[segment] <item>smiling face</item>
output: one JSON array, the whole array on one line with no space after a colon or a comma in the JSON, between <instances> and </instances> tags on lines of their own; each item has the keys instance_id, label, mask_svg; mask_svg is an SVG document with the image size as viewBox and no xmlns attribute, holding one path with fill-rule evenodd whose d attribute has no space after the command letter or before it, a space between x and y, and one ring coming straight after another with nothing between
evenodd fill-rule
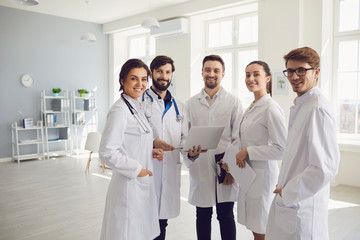
<instances>
[{"instance_id":1,"label":"smiling face","mask_svg":"<svg viewBox=\"0 0 360 240\"><path fill-rule=\"evenodd\" d=\"M246 67L246 75L245 82L247 87L250 92L257 93L261 93L261 95L265 95L267 91L266 88L266 83L270 81L271 77L270 76L266 76L266 73L262 65L256 64L251 64Z\"/></svg>"},{"instance_id":2,"label":"smiling face","mask_svg":"<svg viewBox=\"0 0 360 240\"><path fill-rule=\"evenodd\" d=\"M224 77L224 73L222 64L218 61L211 61L211 60L205 62L202 70L202 74L205 85L206 88L213 89L220 88L220 84L223 77Z\"/></svg>"},{"instance_id":3,"label":"smiling face","mask_svg":"<svg viewBox=\"0 0 360 240\"><path fill-rule=\"evenodd\" d=\"M172 65L169 63L166 64L161 66L156 69L153 70L152 75L152 80L153 86L155 89L153 90L165 91L167 90L171 83L172 79L172 73L173 75L172 69Z\"/></svg>"},{"instance_id":4,"label":"smiling face","mask_svg":"<svg viewBox=\"0 0 360 240\"><path fill-rule=\"evenodd\" d=\"M148 78L147 75L147 71L143 68L134 68L130 70L125 79L120 79L121 83L123 86L123 90L125 94L136 100L143 94L146 89L147 85Z\"/></svg>"},{"instance_id":5,"label":"smiling face","mask_svg":"<svg viewBox=\"0 0 360 240\"><path fill-rule=\"evenodd\" d=\"M319 68L312 70L308 70L304 76L298 76L295 72L291 77L287 77L289 81L292 86L294 93L295 91L299 97L317 85L317 81L320 70L320 68ZM299 68L311 68L312 66L305 62L292 60L287 61L287 69L290 69L295 70Z\"/></svg>"}]
</instances>

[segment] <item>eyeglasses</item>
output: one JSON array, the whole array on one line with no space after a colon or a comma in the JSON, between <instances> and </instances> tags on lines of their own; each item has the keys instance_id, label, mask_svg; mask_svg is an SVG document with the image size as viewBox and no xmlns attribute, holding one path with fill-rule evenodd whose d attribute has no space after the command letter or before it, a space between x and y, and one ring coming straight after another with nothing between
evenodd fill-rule
<instances>
[{"instance_id":1,"label":"eyeglasses","mask_svg":"<svg viewBox=\"0 0 360 240\"><path fill-rule=\"evenodd\" d=\"M290 69L284 70L283 72L286 78L287 77L292 77L294 72L299 76L303 76L306 75L307 71L309 70L313 70L317 69L317 67L307 68L303 68L302 67L295 69L296 70Z\"/></svg>"}]
</instances>

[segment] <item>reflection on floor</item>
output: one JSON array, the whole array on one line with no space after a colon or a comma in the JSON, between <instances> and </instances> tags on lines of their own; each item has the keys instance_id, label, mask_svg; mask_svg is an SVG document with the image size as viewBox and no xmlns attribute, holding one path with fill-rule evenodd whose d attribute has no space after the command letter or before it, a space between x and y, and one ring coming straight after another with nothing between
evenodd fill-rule
<instances>
[{"instance_id":1,"label":"reflection on floor","mask_svg":"<svg viewBox=\"0 0 360 240\"><path fill-rule=\"evenodd\" d=\"M99 238L107 189L111 176L111 170L107 170L103 174L98 160L93 160L88 175L84 172L87 159L87 155L80 158L72 158L68 157L46 160L23 161L19 164L11 162L0 163L0 240L75 240L95 240ZM331 240L349 240L360 239L360 188L340 185L331 189L331 198L329 206L329 232ZM167 240L196 240L195 221L195 208L187 203L189 182L187 168L183 166L182 174L181 203L181 213L179 217L169 220L169 225L167 229ZM237 223L237 239L248 240L252 239L252 234L241 225ZM213 218L212 231L212 240L220 239L219 229L215 214Z\"/></svg>"}]
</instances>

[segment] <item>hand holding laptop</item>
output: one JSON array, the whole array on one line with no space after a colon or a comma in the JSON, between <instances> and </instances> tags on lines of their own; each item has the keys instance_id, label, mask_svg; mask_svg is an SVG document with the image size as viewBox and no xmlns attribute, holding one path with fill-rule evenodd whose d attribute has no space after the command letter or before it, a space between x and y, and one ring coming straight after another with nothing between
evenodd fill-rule
<instances>
[{"instance_id":1,"label":"hand holding laptop","mask_svg":"<svg viewBox=\"0 0 360 240\"><path fill-rule=\"evenodd\" d=\"M201 149L201 145L198 145L197 149L196 146L193 146L193 149L190 149L187 151L184 152L188 152L188 153L190 157L193 157L201 153L207 152L208 151L207 149L203 150Z\"/></svg>"},{"instance_id":2,"label":"hand holding laptop","mask_svg":"<svg viewBox=\"0 0 360 240\"><path fill-rule=\"evenodd\" d=\"M201 152L201 149L216 149L218 145L225 127L221 126L192 126L189 131L188 135L186 137L183 147L178 148L188 152L192 151ZM199 149L200 146L200 151Z\"/></svg>"}]
</instances>

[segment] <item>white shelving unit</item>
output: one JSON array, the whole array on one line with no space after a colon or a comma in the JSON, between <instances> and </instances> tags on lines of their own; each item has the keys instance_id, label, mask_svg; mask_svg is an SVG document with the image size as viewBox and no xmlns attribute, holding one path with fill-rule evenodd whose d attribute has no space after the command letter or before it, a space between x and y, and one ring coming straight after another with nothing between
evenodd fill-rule
<instances>
[{"instance_id":1,"label":"white shelving unit","mask_svg":"<svg viewBox=\"0 0 360 240\"><path fill-rule=\"evenodd\" d=\"M38 120L36 126L30 127L31 128L26 128L18 126L17 122L12 123L11 130L12 128L12 158L19 163L21 160L32 159L45 159L44 147L43 130L43 122ZM24 146L28 146L30 145L36 145L37 151L34 153L33 147L30 146L30 150L29 148L28 151L33 153L21 153L25 151L19 150Z\"/></svg>"},{"instance_id":2,"label":"white shelving unit","mask_svg":"<svg viewBox=\"0 0 360 240\"><path fill-rule=\"evenodd\" d=\"M47 94L44 89L41 93L41 118L44 123L44 127L47 157L65 155L72 155L72 149L70 129L70 107L69 100L68 91L62 91L58 96L54 96L49 93Z\"/></svg>"},{"instance_id":3,"label":"white shelving unit","mask_svg":"<svg viewBox=\"0 0 360 240\"><path fill-rule=\"evenodd\" d=\"M89 132L94 132L98 131L98 110L96 105L96 101L95 92L91 91L84 97L80 96L77 91L71 91L71 116L72 120L71 122L73 137L74 147L74 151L76 154L83 153L86 140L86 138Z\"/></svg>"}]
</instances>

